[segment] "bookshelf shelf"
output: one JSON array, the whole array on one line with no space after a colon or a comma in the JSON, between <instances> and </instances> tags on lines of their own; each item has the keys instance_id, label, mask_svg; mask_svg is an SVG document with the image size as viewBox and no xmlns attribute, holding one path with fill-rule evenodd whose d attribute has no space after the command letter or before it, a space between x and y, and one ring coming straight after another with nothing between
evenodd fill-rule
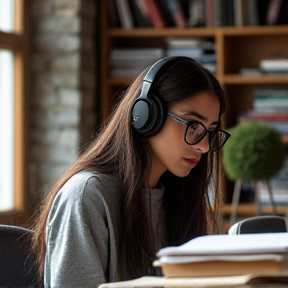
<instances>
[{"instance_id":1,"label":"bookshelf shelf","mask_svg":"<svg viewBox=\"0 0 288 288\"><path fill-rule=\"evenodd\" d=\"M242 84L246 85L251 84L259 85L264 84L287 84L288 82L288 74L284 75L277 75L269 76L265 75L257 76L244 76L237 74L225 74L223 77L222 82L225 84Z\"/></svg>"},{"instance_id":2,"label":"bookshelf shelf","mask_svg":"<svg viewBox=\"0 0 288 288\"><path fill-rule=\"evenodd\" d=\"M159 48L167 49L167 37L180 37L189 39L194 38L212 41L215 43L215 47L217 63L217 71L215 74L222 86L228 98L228 107L227 114L224 120L225 128L228 129L234 126L237 122L238 116L252 107L253 89L258 86L267 86L286 85L288 88L288 74L251 76L241 75L240 72L242 68L259 68L259 64L262 59L281 56L288 57L288 25L266 26L214 27L180 28L176 27L154 28L135 28L131 29L117 28L110 28L108 25L109 20L107 3L110 1L101 1L101 7L100 15L101 19L100 60L101 71L100 76L100 109L102 121L109 115L110 107L117 91L122 89L129 84L134 76L128 77L112 77L111 73L109 57L111 51L115 48L129 48L133 47L142 48ZM250 215L255 215L256 209L254 204L243 204L243 208L239 206L239 214ZM233 188L228 180L225 179L223 188L224 194L230 195L223 201L230 201ZM230 214L229 204L225 204L222 209L224 214ZM288 145L288 135L282 139Z\"/></svg>"},{"instance_id":3,"label":"bookshelf shelf","mask_svg":"<svg viewBox=\"0 0 288 288\"><path fill-rule=\"evenodd\" d=\"M177 36L189 36L214 37L218 35L221 36L238 36L271 35L279 35L288 33L288 25L281 26L270 26L272 27L263 26L251 27L253 26L241 27L216 27L204 28L200 27L192 28L180 28L176 27L170 28L136 28L130 29L116 28L112 28L108 29L108 36L113 37L154 37Z\"/></svg>"},{"instance_id":4,"label":"bookshelf shelf","mask_svg":"<svg viewBox=\"0 0 288 288\"><path fill-rule=\"evenodd\" d=\"M255 85L268 84L282 84L284 85L288 83L288 74L286 75L272 76L242 76L238 74L227 74L222 77L222 84L227 85L232 85L245 84L243 85L251 84ZM108 78L108 81L109 85L114 86L121 85L125 85L130 82L130 81L132 77L110 77L112 78ZM219 78L217 75L215 76Z\"/></svg>"},{"instance_id":5,"label":"bookshelf shelf","mask_svg":"<svg viewBox=\"0 0 288 288\"><path fill-rule=\"evenodd\" d=\"M109 36L112 37L148 37L150 38L155 37L178 36L197 36L214 37L217 32L220 29L214 28L196 28L192 29L186 28L156 28L158 29L152 28L140 28L128 29L116 28L113 28L109 29Z\"/></svg>"},{"instance_id":6,"label":"bookshelf shelf","mask_svg":"<svg viewBox=\"0 0 288 288\"><path fill-rule=\"evenodd\" d=\"M242 203L244 204L239 204L238 209L238 213L242 215L242 216L246 216L250 217L258 215L257 214L257 206L253 203ZM220 208L220 213L223 213L221 214L230 216L232 209L232 205L230 204L223 204ZM288 206L277 206L277 211L279 214L280 215L286 215L286 214L288 210ZM262 209L262 213L265 214L273 214L272 208L269 206L263 206Z\"/></svg>"}]
</instances>

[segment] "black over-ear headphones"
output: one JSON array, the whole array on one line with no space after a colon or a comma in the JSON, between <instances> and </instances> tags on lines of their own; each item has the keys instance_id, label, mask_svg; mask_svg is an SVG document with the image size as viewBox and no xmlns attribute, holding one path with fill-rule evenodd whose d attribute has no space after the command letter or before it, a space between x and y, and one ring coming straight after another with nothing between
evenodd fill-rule
<instances>
[{"instance_id":1,"label":"black over-ear headphones","mask_svg":"<svg viewBox=\"0 0 288 288\"><path fill-rule=\"evenodd\" d=\"M155 135L160 131L164 123L166 116L166 108L164 104L161 100L157 95L149 93L150 88L153 81L157 73L162 66L169 61L178 56L171 56L160 59L152 65L144 77L139 97L134 101L131 114L132 121L132 125L139 134L146 137L150 137Z\"/></svg>"}]
</instances>

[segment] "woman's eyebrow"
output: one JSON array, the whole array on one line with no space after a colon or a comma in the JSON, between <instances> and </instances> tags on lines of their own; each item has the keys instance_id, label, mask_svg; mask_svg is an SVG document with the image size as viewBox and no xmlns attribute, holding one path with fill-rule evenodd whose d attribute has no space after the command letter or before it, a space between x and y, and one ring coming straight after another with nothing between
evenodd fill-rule
<instances>
[{"instance_id":1,"label":"woman's eyebrow","mask_svg":"<svg viewBox=\"0 0 288 288\"><path fill-rule=\"evenodd\" d=\"M196 112L192 111L189 111L185 112L185 114L191 116L195 116L201 120L204 121L208 121L207 117L204 116ZM219 125L219 121L215 121L209 126L218 125Z\"/></svg>"}]
</instances>

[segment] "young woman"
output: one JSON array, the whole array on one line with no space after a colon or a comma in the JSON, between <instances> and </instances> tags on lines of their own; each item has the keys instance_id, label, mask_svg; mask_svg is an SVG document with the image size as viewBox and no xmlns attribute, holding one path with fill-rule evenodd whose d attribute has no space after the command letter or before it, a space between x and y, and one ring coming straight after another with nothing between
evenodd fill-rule
<instances>
[{"instance_id":1,"label":"young woman","mask_svg":"<svg viewBox=\"0 0 288 288\"><path fill-rule=\"evenodd\" d=\"M219 172L219 149L231 135L221 130L221 117L225 109L225 99L223 91L215 77L195 61L186 57L172 57L159 60L149 70L145 70L131 85L123 96L108 122L88 149L71 166L48 195L35 228L34 249L37 254L40 274L44 276L45 287L94 287L105 282L113 282L154 274L152 263L159 249L169 245L179 245L194 237L212 232L216 225L216 208L212 205L217 205ZM211 191L213 191L213 203L211 203Z\"/></svg>"}]
</instances>

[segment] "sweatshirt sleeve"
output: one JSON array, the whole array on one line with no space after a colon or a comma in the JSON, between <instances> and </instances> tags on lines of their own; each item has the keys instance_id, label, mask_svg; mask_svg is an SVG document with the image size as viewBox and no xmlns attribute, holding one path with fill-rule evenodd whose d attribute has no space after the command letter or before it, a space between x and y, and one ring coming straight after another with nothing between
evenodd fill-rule
<instances>
[{"instance_id":1,"label":"sweatshirt sleeve","mask_svg":"<svg viewBox=\"0 0 288 288\"><path fill-rule=\"evenodd\" d=\"M46 227L46 249L44 283L46 287L96 287L100 284L107 282L108 268L108 258L109 234L107 220L107 207L105 207L105 202L101 194L96 180L90 177L86 179L81 177L73 176L63 187L57 195L51 208Z\"/></svg>"}]
</instances>

